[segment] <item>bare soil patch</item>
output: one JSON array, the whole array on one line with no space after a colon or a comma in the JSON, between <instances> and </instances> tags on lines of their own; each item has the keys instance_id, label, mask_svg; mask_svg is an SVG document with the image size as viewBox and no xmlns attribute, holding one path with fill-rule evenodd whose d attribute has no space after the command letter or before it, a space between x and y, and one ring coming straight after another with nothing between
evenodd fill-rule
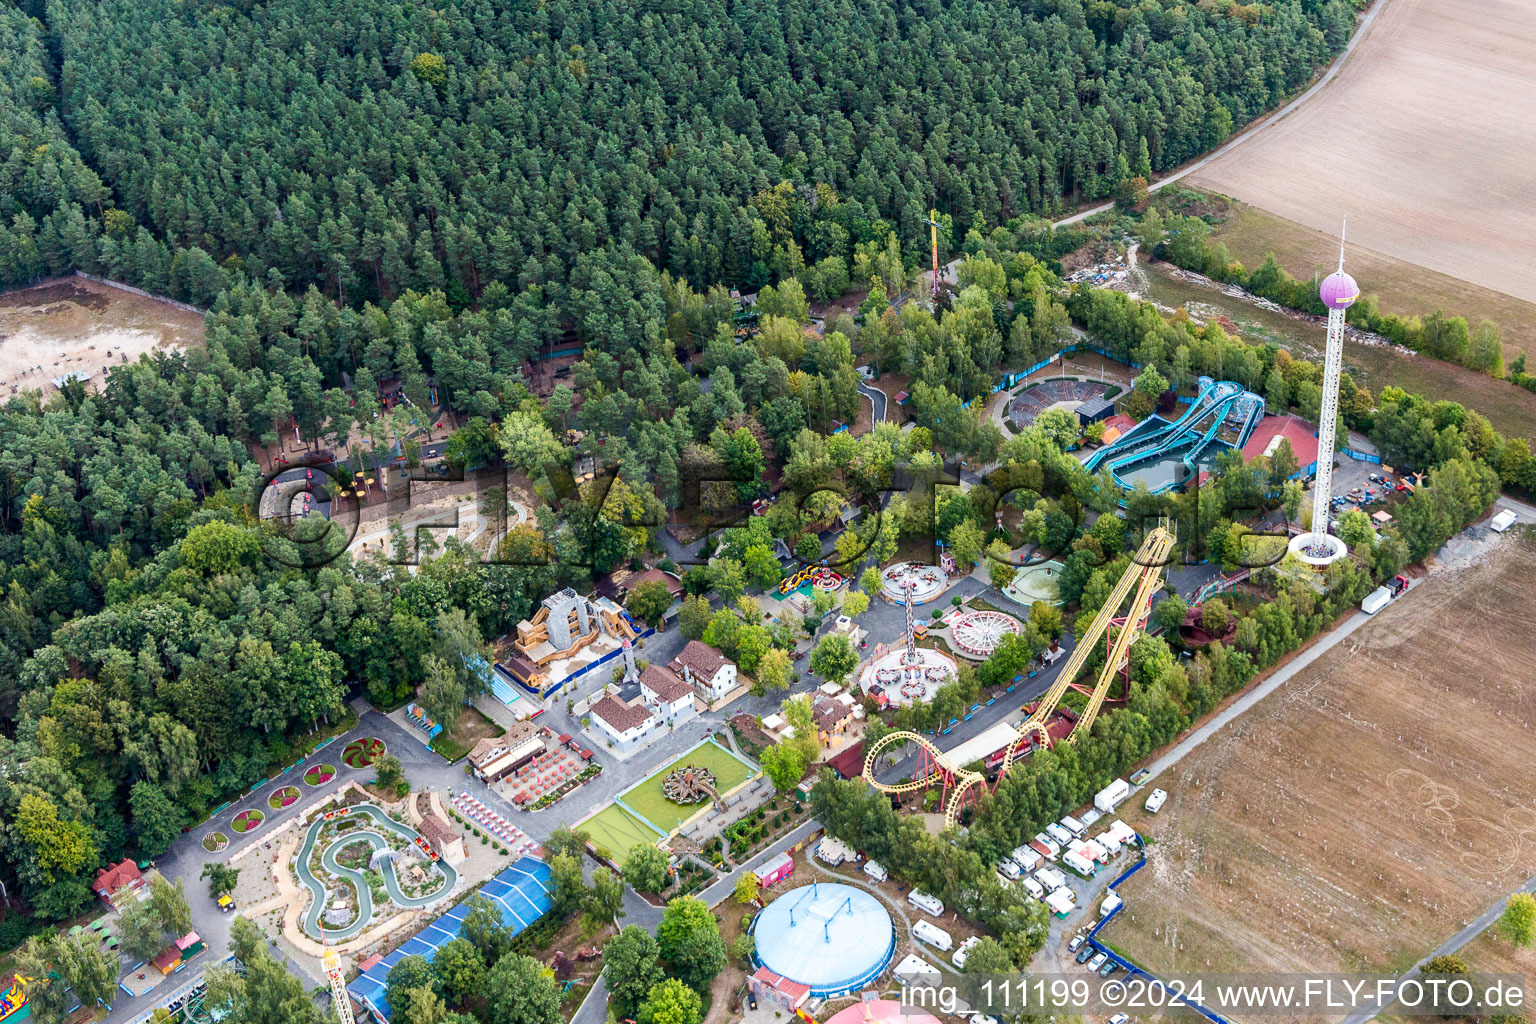
<instances>
[{"instance_id":1,"label":"bare soil patch","mask_svg":"<svg viewBox=\"0 0 1536 1024\"><path fill-rule=\"evenodd\" d=\"M107 368L137 361L140 355L159 350L179 350L204 341L204 317L163 300L150 298L81 278L71 278L0 295L0 396L36 389L53 392L52 380L72 373L88 378L94 388L103 385Z\"/></svg>"},{"instance_id":2,"label":"bare soil patch","mask_svg":"<svg viewBox=\"0 0 1536 1024\"><path fill-rule=\"evenodd\" d=\"M1536 807L1528 783L1536 703L1536 650L1528 642L1528 608L1536 592L1536 543L1511 537L1465 568L1443 570L1195 751L1162 786L1171 794L1161 816L1148 816L1136 802L1123 817L1152 838L1148 866L1121 888L1129 906L1104 937L1155 971L1402 971L1536 870Z\"/></svg>"},{"instance_id":3,"label":"bare soil patch","mask_svg":"<svg viewBox=\"0 0 1536 1024\"><path fill-rule=\"evenodd\" d=\"M1530 301L1536 301L1536 278L1529 273L1529 240L1536 235L1536 209L1523 202L1536 130L1529 119L1516 115L1509 98L1536 94L1536 7L1511 0L1381 0L1388 3L1329 86L1286 117L1192 175L1189 180L1321 231L1336 232L1341 214L1350 213L1350 237L1367 248Z\"/></svg>"}]
</instances>

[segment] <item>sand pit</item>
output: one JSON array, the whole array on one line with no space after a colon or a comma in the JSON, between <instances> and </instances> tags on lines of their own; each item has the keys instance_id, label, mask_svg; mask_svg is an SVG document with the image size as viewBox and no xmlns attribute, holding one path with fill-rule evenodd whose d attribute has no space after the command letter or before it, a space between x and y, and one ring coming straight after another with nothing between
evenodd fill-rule
<instances>
[{"instance_id":1,"label":"sand pit","mask_svg":"<svg viewBox=\"0 0 1536 1024\"><path fill-rule=\"evenodd\" d=\"M1123 818L1155 839L1147 867L1121 889L1128 906L1104 936L1154 971L1402 971L1536 872L1536 806L1530 787L1530 756L1536 737L1536 647L1529 643L1529 609L1536 594L1536 542L1510 536L1463 565L1439 572L1202 745L1157 783L1170 793L1168 805L1154 818L1133 801Z\"/></svg>"},{"instance_id":2,"label":"sand pit","mask_svg":"<svg viewBox=\"0 0 1536 1024\"><path fill-rule=\"evenodd\" d=\"M106 369L136 361L143 354L158 350L180 350L204 340L204 316L163 300L154 299L78 277L74 277L0 295L0 397L29 390L54 391L53 380L71 374L88 379L95 388L103 385Z\"/></svg>"},{"instance_id":3,"label":"sand pit","mask_svg":"<svg viewBox=\"0 0 1536 1024\"><path fill-rule=\"evenodd\" d=\"M1332 235L1347 210L1350 238L1370 249L1535 302L1536 280L1529 268L1530 239L1536 235L1536 211L1526 201L1530 152L1536 148L1536 129L1514 97L1536 95L1536 5L1508 0L1376 0L1386 5L1332 82L1288 116L1191 175L1188 180Z\"/></svg>"}]
</instances>

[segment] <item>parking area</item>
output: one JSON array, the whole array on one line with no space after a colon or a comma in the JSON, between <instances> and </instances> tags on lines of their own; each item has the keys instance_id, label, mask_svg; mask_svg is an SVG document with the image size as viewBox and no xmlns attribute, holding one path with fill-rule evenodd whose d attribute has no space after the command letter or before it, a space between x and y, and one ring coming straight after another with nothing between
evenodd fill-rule
<instances>
[{"instance_id":1,"label":"parking area","mask_svg":"<svg viewBox=\"0 0 1536 1024\"><path fill-rule=\"evenodd\" d=\"M1369 512L1385 507L1388 500L1396 491L1402 480L1395 475L1385 474L1381 465L1340 456L1332 478L1332 491L1334 502L1333 514L1337 516L1345 511L1360 509Z\"/></svg>"}]
</instances>

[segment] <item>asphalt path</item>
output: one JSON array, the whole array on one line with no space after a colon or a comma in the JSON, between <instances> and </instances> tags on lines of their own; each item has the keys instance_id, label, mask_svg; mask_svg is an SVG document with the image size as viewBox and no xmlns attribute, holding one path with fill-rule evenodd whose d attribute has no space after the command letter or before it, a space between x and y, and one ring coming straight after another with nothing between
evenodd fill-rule
<instances>
[{"instance_id":1,"label":"asphalt path","mask_svg":"<svg viewBox=\"0 0 1536 1024\"><path fill-rule=\"evenodd\" d=\"M877 424L885 421L886 417L887 398L883 392L868 385L861 379L856 383L859 393L871 399L873 407L872 423Z\"/></svg>"}]
</instances>

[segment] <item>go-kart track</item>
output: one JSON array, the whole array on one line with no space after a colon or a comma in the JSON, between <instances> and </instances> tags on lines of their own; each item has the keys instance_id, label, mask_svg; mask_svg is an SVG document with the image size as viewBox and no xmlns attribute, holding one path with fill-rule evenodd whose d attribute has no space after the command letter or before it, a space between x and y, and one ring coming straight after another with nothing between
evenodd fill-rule
<instances>
[{"instance_id":1,"label":"go-kart track","mask_svg":"<svg viewBox=\"0 0 1536 1024\"><path fill-rule=\"evenodd\" d=\"M393 820L379 808L370 804L361 805L322 815L311 824L293 860L294 869L301 883L311 894L311 905L300 920L303 930L314 939L335 942L350 939L368 926L373 915L373 896L367 880L362 872L340 865L336 859L337 851L357 841L367 842L372 853L389 847L388 838L373 829L355 830L336 836L321 854L321 864L330 873L351 882L357 895L357 913L352 923L337 929L321 927L320 920L327 907L329 892L309 868L309 861L320 833L325 825L346 815L362 813L370 817L381 827L396 834L425 851L425 842L416 831ZM384 860L380 865L386 890L392 902L401 908L411 909L429 905L447 897L457 883L457 871L440 858L432 862L443 874L445 881L433 894L410 898L401 888L393 860Z\"/></svg>"},{"instance_id":2,"label":"go-kart track","mask_svg":"<svg viewBox=\"0 0 1536 1024\"><path fill-rule=\"evenodd\" d=\"M971 659L984 660L992 656L1005 635L1022 633L1022 625L1018 619L1004 613L990 610L972 610L956 615L950 623L952 647Z\"/></svg>"}]
</instances>

